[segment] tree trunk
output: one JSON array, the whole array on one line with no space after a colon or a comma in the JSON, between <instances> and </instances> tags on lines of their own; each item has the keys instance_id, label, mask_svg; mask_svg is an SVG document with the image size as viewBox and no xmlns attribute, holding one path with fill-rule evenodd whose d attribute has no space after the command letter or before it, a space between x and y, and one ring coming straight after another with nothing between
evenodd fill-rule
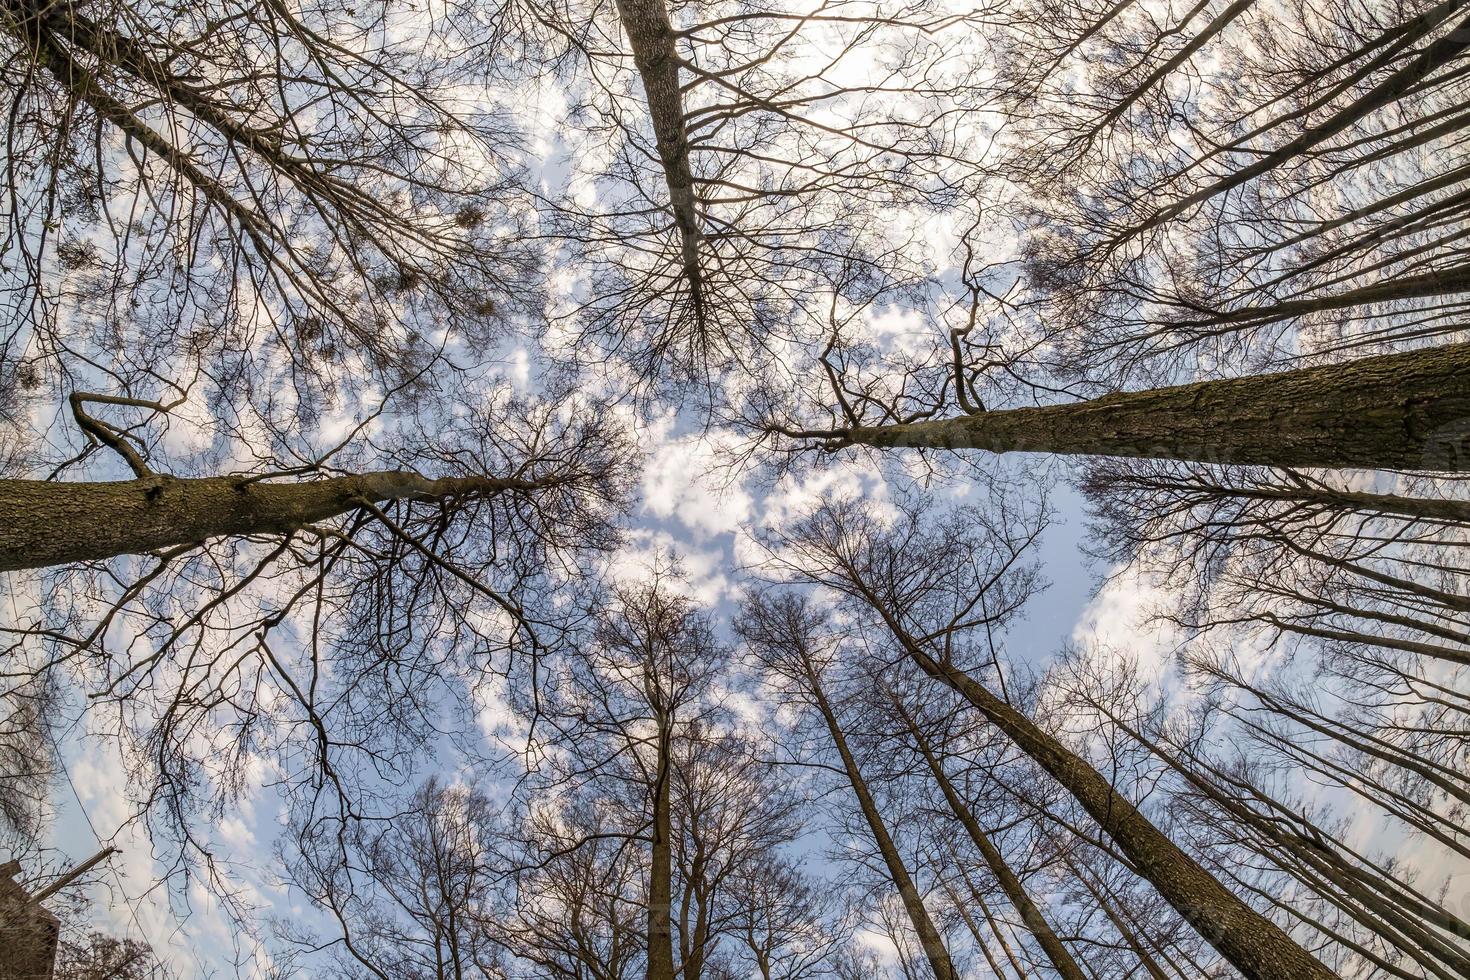
<instances>
[{"instance_id":1,"label":"tree trunk","mask_svg":"<svg viewBox=\"0 0 1470 980\"><path fill-rule=\"evenodd\" d=\"M650 877L648 895L647 980L675 980L672 917L672 862L671 775L672 737L664 718L659 723L657 770L653 788L652 843L650 853Z\"/></svg>"},{"instance_id":2,"label":"tree trunk","mask_svg":"<svg viewBox=\"0 0 1470 980\"><path fill-rule=\"evenodd\" d=\"M1001 947L1008 961L1020 980L1030 980L1030 975L1015 953L1010 942L1006 939L1005 934L981 891L964 867L957 862L962 877L973 899L980 908L983 915L992 934Z\"/></svg>"},{"instance_id":3,"label":"tree trunk","mask_svg":"<svg viewBox=\"0 0 1470 980\"><path fill-rule=\"evenodd\" d=\"M1274 924L1233 894L1148 820L1096 770L1025 716L965 673L938 662L918 648L905 634L898 636L912 658L924 672L952 687L1074 796L1139 871L1188 922L1249 980L1334 980L1334 974Z\"/></svg>"},{"instance_id":4,"label":"tree trunk","mask_svg":"<svg viewBox=\"0 0 1470 980\"><path fill-rule=\"evenodd\" d=\"M974 449L999 453L1017 451L1171 459L1213 463L1303 467L1348 467L1470 471L1470 342L1363 359L1342 364L1111 395L1079 403L995 411L944 420L852 428L843 433L850 442L882 448L915 447L953 450Z\"/></svg>"},{"instance_id":5,"label":"tree trunk","mask_svg":"<svg viewBox=\"0 0 1470 980\"><path fill-rule=\"evenodd\" d=\"M665 175L673 218L680 237L681 263L690 288L696 316L703 323L704 303L698 248L702 236L698 205L689 158L689 147L679 72L680 61L675 44L675 35L664 0L616 0L619 17L632 49L633 58L642 80L658 153Z\"/></svg>"},{"instance_id":6,"label":"tree trunk","mask_svg":"<svg viewBox=\"0 0 1470 980\"><path fill-rule=\"evenodd\" d=\"M931 657L866 582L854 576L847 580L881 618L901 649L924 673L946 684L967 700L975 709L1073 796L1134 867L1208 942L1249 980L1334 980L1334 974L1277 926L1230 891L1146 818L1096 769L1021 712L960 669Z\"/></svg>"},{"instance_id":7,"label":"tree trunk","mask_svg":"<svg viewBox=\"0 0 1470 980\"><path fill-rule=\"evenodd\" d=\"M951 903L972 936L976 946L982 954L993 976L998 980L1006 980L1000 964L996 959L965 903L948 883L943 883L943 888Z\"/></svg>"},{"instance_id":8,"label":"tree trunk","mask_svg":"<svg viewBox=\"0 0 1470 980\"><path fill-rule=\"evenodd\" d=\"M955 789L927 740L910 714L898 699L890 695L890 699L904 722L953 813L962 824L1003 891L1058 973L1065 980L1086 980L1079 966L1030 897L1023 884Z\"/></svg>"},{"instance_id":9,"label":"tree trunk","mask_svg":"<svg viewBox=\"0 0 1470 980\"><path fill-rule=\"evenodd\" d=\"M1140 964L1152 980L1169 980L1168 976L1144 946L1141 940L1103 894L1087 878L1074 862L1063 852L1062 859L1074 877L1092 897L1124 941L1139 959Z\"/></svg>"},{"instance_id":10,"label":"tree trunk","mask_svg":"<svg viewBox=\"0 0 1470 980\"><path fill-rule=\"evenodd\" d=\"M1460 22L1456 29L1428 45L1412 61L1395 71L1372 89L1323 121L1305 128L1303 132L1280 147L1262 156L1255 162L1216 181L1161 210L1145 222L1114 240L1114 246L1181 214L1200 203L1237 187L1285 163L1378 110L1394 103L1440 68L1454 61L1470 44L1470 20ZM1440 5L1426 17L1410 25L1411 29L1422 36L1457 9L1457 4L1452 2Z\"/></svg>"},{"instance_id":11,"label":"tree trunk","mask_svg":"<svg viewBox=\"0 0 1470 980\"><path fill-rule=\"evenodd\" d=\"M0 571L40 567L143 553L206 541L212 537L288 533L372 503L404 499L442 499L537 489L547 483L482 477L428 478L409 471L384 471L304 482L272 483L238 475L188 479L158 476L118 482L72 483L25 480L0 480Z\"/></svg>"},{"instance_id":12,"label":"tree trunk","mask_svg":"<svg viewBox=\"0 0 1470 980\"><path fill-rule=\"evenodd\" d=\"M893 840L889 834L835 715L821 687L820 680L808 665L806 679L841 759L862 812L898 891L912 925L937 980L957 980L958 974L940 935L930 916Z\"/></svg>"}]
</instances>

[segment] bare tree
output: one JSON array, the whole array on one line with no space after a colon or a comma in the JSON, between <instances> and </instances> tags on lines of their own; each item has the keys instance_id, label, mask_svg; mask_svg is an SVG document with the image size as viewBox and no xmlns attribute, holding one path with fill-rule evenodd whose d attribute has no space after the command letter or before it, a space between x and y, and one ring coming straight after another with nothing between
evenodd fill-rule
<instances>
[{"instance_id":1,"label":"bare tree","mask_svg":"<svg viewBox=\"0 0 1470 980\"><path fill-rule=\"evenodd\" d=\"M63 389L101 384L97 370L121 387L190 375L198 362L221 392L266 401L260 374L281 358L290 366L282 379L304 398L369 377L399 379L412 375L435 350L424 338L439 330L475 346L534 303L534 254L516 235L514 132L502 110L457 99L453 89L474 76L461 18L451 16L411 31L394 4L329 4L298 10L282 4L40 3L18 0L0 12L0 84L6 93L12 151L6 154L6 327L0 358L35 386L48 377Z\"/></svg>"},{"instance_id":2,"label":"bare tree","mask_svg":"<svg viewBox=\"0 0 1470 980\"><path fill-rule=\"evenodd\" d=\"M339 933L324 941L294 923L282 924L287 938L297 944L332 950L332 973L343 977L414 978L445 980L472 977L500 978L501 943L492 895L500 880L496 843L500 835L491 801L475 788L443 786L433 778L414 791L406 811L380 821L343 823L327 822L299 827L291 860L293 882L334 919Z\"/></svg>"},{"instance_id":3,"label":"bare tree","mask_svg":"<svg viewBox=\"0 0 1470 980\"><path fill-rule=\"evenodd\" d=\"M596 205L574 192L547 203L556 232L586 260L586 299L564 312L574 356L611 354L641 382L705 380L729 367L779 371L786 350L820 336L834 309L887 286L921 282L927 271L904 229L870 219L881 208L930 213L961 198L975 171L975 153L964 137L972 114L985 102L978 71L963 55L988 8L951 12L924 4L818 0L791 9L738 3L691 6L654 0L543 10L561 37L573 37L584 93L569 123L599 169L572 175L572 189L582 182L597 187Z\"/></svg>"},{"instance_id":4,"label":"bare tree","mask_svg":"<svg viewBox=\"0 0 1470 980\"><path fill-rule=\"evenodd\" d=\"M834 644L822 635L830 630L820 617L790 596L771 599L757 598L742 607L741 634L765 668L792 682L820 717L872 838L935 978L950 980L958 975L953 960L874 798L848 740L845 728L822 677L835 653Z\"/></svg>"},{"instance_id":5,"label":"bare tree","mask_svg":"<svg viewBox=\"0 0 1470 980\"><path fill-rule=\"evenodd\" d=\"M1470 462L1464 447L1470 409L1460 380L1470 362L1470 345L1457 344L1310 368L1106 395L1085 401L986 411L978 397L968 415L935 419L970 382L942 360L918 366L895 381L881 366L865 377L858 367L812 390L820 420L793 417L803 403L794 392L766 393L745 414L751 427L796 449L837 450L852 446L963 451L1077 454L1275 466L1385 468L1462 472Z\"/></svg>"},{"instance_id":6,"label":"bare tree","mask_svg":"<svg viewBox=\"0 0 1470 980\"><path fill-rule=\"evenodd\" d=\"M1314 800L1291 786L1293 773L1310 772L1320 781L1337 762L1344 772L1372 773L1373 767L1332 752L1321 737L1329 732L1293 726L1293 713L1311 709L1283 691L1261 692L1262 701L1250 705L1224 687L1190 712L1166 711L1128 662L1074 653L1060 664L1051 680L1068 701L1114 734L1117 756L1136 759L1129 764L1161 792L1171 792L1180 828L1218 875L1255 894L1323 937L1320 955L1343 973L1356 974L1376 968L1401 976L1450 976L1463 968L1465 924L1448 908L1416 886L1413 872L1389 856L1354 847L1327 800ZM1249 683L1233 677L1232 686L1249 690ZM1249 863L1241 860L1242 851L1255 855Z\"/></svg>"},{"instance_id":7,"label":"bare tree","mask_svg":"<svg viewBox=\"0 0 1470 980\"><path fill-rule=\"evenodd\" d=\"M121 938L93 931L81 940L65 940L59 944L53 976L59 980L167 980L176 975L162 964L148 944L133 938Z\"/></svg>"},{"instance_id":8,"label":"bare tree","mask_svg":"<svg viewBox=\"0 0 1470 980\"><path fill-rule=\"evenodd\" d=\"M889 690L886 699L900 720L908 738L917 750L955 819L959 821L1008 900L1031 932L1058 974L1066 980L1082 980L1084 975L1072 954L1061 941L1050 923L1034 902L1023 883L972 811L972 805L962 797L946 772L942 761L911 711L897 694Z\"/></svg>"},{"instance_id":9,"label":"bare tree","mask_svg":"<svg viewBox=\"0 0 1470 980\"><path fill-rule=\"evenodd\" d=\"M796 835L795 814L799 799L745 736L735 730L721 703L731 664L729 651L717 641L710 617L678 592L666 569L646 583L616 587L597 613L586 643L559 661L537 703L527 700L528 710L540 710L547 733L547 762L525 783L528 807L557 809L567 801L599 813L595 833L580 839L571 828L547 842L528 840L529 864L538 864L537 853L552 855L612 841L643 878L641 941L647 977L707 978L725 975L743 926L749 935L766 909L749 905L764 894L748 884L765 867L779 867L778 850ZM764 954L775 957L793 938L781 936Z\"/></svg>"},{"instance_id":10,"label":"bare tree","mask_svg":"<svg viewBox=\"0 0 1470 980\"><path fill-rule=\"evenodd\" d=\"M1332 974L1277 925L1230 891L1154 824L1097 769L975 677L965 664L965 637L1026 595L1025 579L1006 585L1022 566L1028 528L1014 524L1019 515L958 510L942 529L927 525L922 507L901 511L896 522L886 525L855 501L825 505L811 517L767 539L773 563L801 580L833 590L855 614L870 617L888 632L897 649L925 674L953 689L1075 798L1097 824L1100 831L1218 951L1249 977L1327 977Z\"/></svg>"},{"instance_id":11,"label":"bare tree","mask_svg":"<svg viewBox=\"0 0 1470 980\"><path fill-rule=\"evenodd\" d=\"M744 948L737 959L749 965L762 980L799 980L832 975L837 952L851 940L850 931L840 919L840 904L822 890L825 884L803 875L793 864L769 855L745 868L735 886L737 892L732 933Z\"/></svg>"},{"instance_id":12,"label":"bare tree","mask_svg":"<svg viewBox=\"0 0 1470 980\"><path fill-rule=\"evenodd\" d=\"M592 807L580 805L560 813L542 812L533 814L523 835L522 852L507 855L506 869L515 871L515 909L500 905L511 959L506 966L512 976L548 975L563 980L631 980L643 974L647 935L646 883L644 869L616 820L602 819Z\"/></svg>"},{"instance_id":13,"label":"bare tree","mask_svg":"<svg viewBox=\"0 0 1470 980\"><path fill-rule=\"evenodd\" d=\"M370 813L384 781L402 786L415 758L440 739L456 740L472 757L482 753L473 725L448 721L472 716L482 683L526 667L560 640L568 617L542 600L582 559L614 546L628 462L619 429L593 409L518 401L503 391L444 425L433 445L417 438L411 414L401 449L351 438L304 464L195 480L152 473L155 456L135 447L124 426L91 418L88 432L142 470L123 484L38 483L42 496L132 500L129 508L57 515L70 524L7 524L13 536L47 542L54 558L139 552L40 573L17 597L18 616L5 626L18 652L9 685L19 692L32 676L83 691L93 730L113 737L138 790L139 816L208 870L213 856L194 819L244 791L245 761L262 752L280 761L280 791L313 813L321 806L339 818ZM342 476L347 458L360 452L394 461L377 476Z\"/></svg>"},{"instance_id":14,"label":"bare tree","mask_svg":"<svg viewBox=\"0 0 1470 980\"><path fill-rule=\"evenodd\" d=\"M1348 10L1298 2L1282 7L1224 0L1149 12L1137 5L1067 1L1022 6L1000 45L1008 108L1019 119L1008 167L1029 193L1017 197L1031 230L1023 248L1040 315L1066 348L1069 370L1117 383L1133 374L1157 375L1192 358L1238 370L1311 353L1326 355L1455 336L1463 302L1464 112L1464 16L1455 3L1368 4ZM1167 131L1170 141L1153 141L1145 166L1136 166L1133 146ZM1071 99L1076 83L1079 72L1089 95Z\"/></svg>"}]
</instances>

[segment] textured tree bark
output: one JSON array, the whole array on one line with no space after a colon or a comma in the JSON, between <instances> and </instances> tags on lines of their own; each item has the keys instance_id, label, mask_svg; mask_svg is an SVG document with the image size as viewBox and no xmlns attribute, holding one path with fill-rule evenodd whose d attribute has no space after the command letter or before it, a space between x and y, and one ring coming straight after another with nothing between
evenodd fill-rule
<instances>
[{"instance_id":1,"label":"textured tree bark","mask_svg":"<svg viewBox=\"0 0 1470 980\"><path fill-rule=\"evenodd\" d=\"M837 718L827 700L816 673L807 667L807 682L841 759L862 812L901 898L911 923L937 980L958 980L958 974L940 935L933 922L873 799L855 758L852 754Z\"/></svg>"},{"instance_id":2,"label":"textured tree bark","mask_svg":"<svg viewBox=\"0 0 1470 980\"><path fill-rule=\"evenodd\" d=\"M895 697L894 703L953 813L962 824L1003 891L1058 973L1065 980L1087 980L1078 964L1058 937L1048 921L1030 897L1023 884L953 786L928 741L902 704Z\"/></svg>"},{"instance_id":3,"label":"textured tree bark","mask_svg":"<svg viewBox=\"0 0 1470 980\"><path fill-rule=\"evenodd\" d=\"M882 448L915 447L954 450L972 449L1000 453L1015 451L1171 459L1212 463L1304 467L1348 467L1470 471L1470 344L1463 343L1313 368L1110 395L1079 403L988 412L952 419L849 429L844 433L851 442Z\"/></svg>"},{"instance_id":4,"label":"textured tree bark","mask_svg":"<svg viewBox=\"0 0 1470 980\"><path fill-rule=\"evenodd\" d=\"M1335 975L1278 927L1234 895L1164 834L1112 787L1104 776L1021 713L965 673L934 660L901 634L899 640L922 671L952 687L1074 796L1139 871L1188 922L1249 980L1334 980Z\"/></svg>"},{"instance_id":5,"label":"textured tree bark","mask_svg":"<svg viewBox=\"0 0 1470 980\"><path fill-rule=\"evenodd\" d=\"M272 483L241 476L186 478L158 476L119 482L73 483L26 480L0 480L0 570L31 568L143 553L201 542L213 537L288 533L372 503L404 499L446 499L514 491L529 491L548 485L542 482L481 477L428 478L410 471L384 471L304 482Z\"/></svg>"},{"instance_id":6,"label":"textured tree bark","mask_svg":"<svg viewBox=\"0 0 1470 980\"><path fill-rule=\"evenodd\" d=\"M683 269L689 282L696 315L702 318L703 303L702 278L698 255L701 227L689 158L689 148L674 32L664 0L617 0L617 9L643 83L659 156L665 175L675 225L679 231Z\"/></svg>"},{"instance_id":7,"label":"textured tree bark","mask_svg":"<svg viewBox=\"0 0 1470 980\"><path fill-rule=\"evenodd\" d=\"M671 785L672 738L667 719L660 717L657 750L657 769L653 789L652 842L650 852L650 878L648 895L647 980L675 980L672 916L672 844Z\"/></svg>"},{"instance_id":8,"label":"textured tree bark","mask_svg":"<svg viewBox=\"0 0 1470 980\"><path fill-rule=\"evenodd\" d=\"M1305 490L1298 492L1290 490L1248 490L1234 495L1257 499L1273 499L1305 504L1317 504L1369 513L1381 513L1428 520L1470 524L1470 500L1411 497L1399 495L1340 490Z\"/></svg>"}]
</instances>

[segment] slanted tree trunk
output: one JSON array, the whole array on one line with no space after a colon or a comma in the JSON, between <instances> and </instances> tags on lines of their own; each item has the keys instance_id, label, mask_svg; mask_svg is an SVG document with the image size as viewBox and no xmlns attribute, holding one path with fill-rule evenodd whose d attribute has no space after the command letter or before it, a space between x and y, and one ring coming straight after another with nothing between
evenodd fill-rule
<instances>
[{"instance_id":1,"label":"slanted tree trunk","mask_svg":"<svg viewBox=\"0 0 1470 980\"><path fill-rule=\"evenodd\" d=\"M853 577L849 582L883 621L906 655L925 673L955 690L1077 800L1137 870L1214 948L1250 980L1334 980L1334 974L1276 925L1232 893L1122 796L1102 774L1021 712L963 671L931 656L897 619L892 609L861 579Z\"/></svg>"},{"instance_id":2,"label":"slanted tree trunk","mask_svg":"<svg viewBox=\"0 0 1470 980\"><path fill-rule=\"evenodd\" d=\"M154 476L119 482L70 483L29 480L0 480L0 570L32 568L142 553L202 542L213 537L287 533L370 504L402 499L443 500L509 491L531 491L546 485L538 481L477 477L429 478L410 471L383 471L311 481L275 483L244 476L189 478Z\"/></svg>"},{"instance_id":3,"label":"slanted tree trunk","mask_svg":"<svg viewBox=\"0 0 1470 980\"><path fill-rule=\"evenodd\" d=\"M900 716L953 813L961 823L1003 891L1058 973L1065 980L1087 980L1078 964L1056 934L1051 925L1030 897L1024 885L979 823L970 808L955 789L929 742L913 718L898 698L890 695L890 700Z\"/></svg>"},{"instance_id":4,"label":"slanted tree trunk","mask_svg":"<svg viewBox=\"0 0 1470 980\"><path fill-rule=\"evenodd\" d=\"M993 976L999 980L1004 977L1000 964L995 958L989 947L989 943L982 934L978 925L964 902L948 882L944 882L942 886L952 905L971 934L977 947L982 954Z\"/></svg>"},{"instance_id":5,"label":"slanted tree trunk","mask_svg":"<svg viewBox=\"0 0 1470 980\"><path fill-rule=\"evenodd\" d=\"M849 442L883 448L914 447L954 450L973 449L999 453L1017 451L1171 459L1215 463L1301 467L1351 467L1470 471L1470 342L1291 371L1109 395L1079 403L984 412L959 418L890 425L853 427L840 433Z\"/></svg>"},{"instance_id":6,"label":"slanted tree trunk","mask_svg":"<svg viewBox=\"0 0 1470 980\"><path fill-rule=\"evenodd\" d=\"M1253 163L1218 180L1163 208L1140 225L1114 241L1116 245L1166 221L1215 196L1232 190L1302 154L1375 112L1399 100L1430 76L1456 59L1470 46L1470 19L1465 19L1452 31L1428 45L1413 59L1347 106L1321 122L1307 127L1297 136L1278 148L1261 156ZM1458 4L1445 2L1409 27L1421 36L1456 10Z\"/></svg>"},{"instance_id":7,"label":"slanted tree trunk","mask_svg":"<svg viewBox=\"0 0 1470 980\"><path fill-rule=\"evenodd\" d=\"M676 50L674 30L664 0L617 0L618 13L642 80L658 153L665 175L674 223L680 237L682 267L689 285L696 316L703 321L704 299L698 250L701 237L701 224L689 156L689 146L679 74L680 59Z\"/></svg>"},{"instance_id":8,"label":"slanted tree trunk","mask_svg":"<svg viewBox=\"0 0 1470 980\"><path fill-rule=\"evenodd\" d=\"M991 933L999 944L1012 968L1020 980L1030 980L1030 975L1017 956L983 894L964 866L959 865L961 875L973 900L979 906Z\"/></svg>"},{"instance_id":9,"label":"slanted tree trunk","mask_svg":"<svg viewBox=\"0 0 1470 980\"><path fill-rule=\"evenodd\" d=\"M1080 882L1139 960L1140 964L1152 980L1169 980L1168 975L1148 951L1141 940L1108 899L1085 875L1064 851L1061 857L1075 879Z\"/></svg>"},{"instance_id":10,"label":"slanted tree trunk","mask_svg":"<svg viewBox=\"0 0 1470 980\"><path fill-rule=\"evenodd\" d=\"M1253 980L1334 980L1334 974L1275 925L1228 890L1115 790L1104 776L1021 713L964 672L936 661L908 640L904 643L912 659L924 672L952 687L1074 796L1137 869L1188 922L1248 979Z\"/></svg>"},{"instance_id":11,"label":"slanted tree trunk","mask_svg":"<svg viewBox=\"0 0 1470 980\"><path fill-rule=\"evenodd\" d=\"M806 683L826 724L833 743L838 752L861 810L896 887L921 946L937 980L958 980L958 974L940 935L897 848L888 831L835 714L822 688L820 679L810 665L805 664Z\"/></svg>"}]
</instances>

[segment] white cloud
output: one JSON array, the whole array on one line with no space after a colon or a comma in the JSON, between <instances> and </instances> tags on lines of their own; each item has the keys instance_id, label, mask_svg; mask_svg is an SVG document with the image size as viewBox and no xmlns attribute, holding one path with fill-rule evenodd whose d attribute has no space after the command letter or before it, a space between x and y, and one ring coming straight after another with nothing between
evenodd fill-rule
<instances>
[{"instance_id":1,"label":"white cloud","mask_svg":"<svg viewBox=\"0 0 1470 980\"><path fill-rule=\"evenodd\" d=\"M723 453L737 437L729 432L711 437L668 437L672 419L666 419L652 426L649 441L656 446L643 473L642 489L645 509L660 518L675 518L700 539L733 532L750 519L752 500L734 473L720 466Z\"/></svg>"},{"instance_id":2,"label":"white cloud","mask_svg":"<svg viewBox=\"0 0 1470 980\"><path fill-rule=\"evenodd\" d=\"M614 555L607 570L613 580L622 583L645 581L651 571L671 556L676 559L683 574L682 589L677 582L670 584L700 604L709 607L734 594L735 586L725 571L731 566L725 549L700 550L666 532L645 530L632 533L624 547Z\"/></svg>"},{"instance_id":3,"label":"white cloud","mask_svg":"<svg viewBox=\"0 0 1470 980\"><path fill-rule=\"evenodd\" d=\"M1130 566L1116 571L1090 603L1084 608L1072 633L1072 638L1078 645L1119 651L1135 659L1144 678L1155 679L1166 670L1170 653L1176 648L1181 638L1178 630L1156 620L1150 621L1151 615L1169 600L1167 594L1147 575Z\"/></svg>"}]
</instances>

